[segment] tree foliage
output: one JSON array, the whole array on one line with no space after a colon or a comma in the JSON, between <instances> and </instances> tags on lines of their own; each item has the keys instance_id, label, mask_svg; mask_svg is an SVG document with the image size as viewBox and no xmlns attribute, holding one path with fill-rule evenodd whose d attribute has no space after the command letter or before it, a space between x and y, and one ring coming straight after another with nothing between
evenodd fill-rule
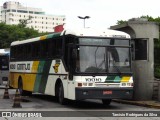
<instances>
[{"instance_id":1,"label":"tree foliage","mask_svg":"<svg viewBox=\"0 0 160 120\"><path fill-rule=\"evenodd\" d=\"M160 17L154 18L148 15L144 16L143 14L141 17L138 18L145 18L149 20L147 21L154 22L160 23ZM126 20L118 20L117 23L118 25L128 22Z\"/></svg>"},{"instance_id":2,"label":"tree foliage","mask_svg":"<svg viewBox=\"0 0 160 120\"><path fill-rule=\"evenodd\" d=\"M128 21L118 20L117 23L118 25L126 23Z\"/></svg>"},{"instance_id":3,"label":"tree foliage","mask_svg":"<svg viewBox=\"0 0 160 120\"><path fill-rule=\"evenodd\" d=\"M45 34L43 33L38 33L38 31L33 29L34 28L26 28L24 24L22 25L23 24L13 25L7 25L4 23L0 23L0 48L9 48L11 43L11 42L19 40L22 40L30 38L39 36Z\"/></svg>"}]
</instances>

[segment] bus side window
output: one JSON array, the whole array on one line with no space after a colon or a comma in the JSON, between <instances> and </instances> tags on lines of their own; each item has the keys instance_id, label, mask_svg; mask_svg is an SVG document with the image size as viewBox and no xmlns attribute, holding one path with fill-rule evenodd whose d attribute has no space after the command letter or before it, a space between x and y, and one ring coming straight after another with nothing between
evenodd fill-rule
<instances>
[{"instance_id":1,"label":"bus side window","mask_svg":"<svg viewBox=\"0 0 160 120\"><path fill-rule=\"evenodd\" d=\"M54 50L56 45L55 44L55 39L50 39L52 40L49 40L48 44L49 42L49 58L54 58L55 56L55 50Z\"/></svg>"},{"instance_id":2,"label":"bus side window","mask_svg":"<svg viewBox=\"0 0 160 120\"><path fill-rule=\"evenodd\" d=\"M62 54L62 39L56 39L56 56L61 56Z\"/></svg>"},{"instance_id":3,"label":"bus side window","mask_svg":"<svg viewBox=\"0 0 160 120\"><path fill-rule=\"evenodd\" d=\"M32 53L31 48L31 44L27 44L26 47L26 53L27 57L26 55L27 59L31 59Z\"/></svg>"},{"instance_id":4,"label":"bus side window","mask_svg":"<svg viewBox=\"0 0 160 120\"><path fill-rule=\"evenodd\" d=\"M15 59L15 55L16 51L15 46L12 46L11 48L10 59L13 60Z\"/></svg>"},{"instance_id":5,"label":"bus side window","mask_svg":"<svg viewBox=\"0 0 160 120\"><path fill-rule=\"evenodd\" d=\"M28 51L29 53L29 58L33 57L32 56L32 47L30 43L29 45Z\"/></svg>"},{"instance_id":6,"label":"bus side window","mask_svg":"<svg viewBox=\"0 0 160 120\"><path fill-rule=\"evenodd\" d=\"M35 42L31 45L33 45L32 48L32 56L34 59L38 59L40 56L40 46L39 42Z\"/></svg>"},{"instance_id":7,"label":"bus side window","mask_svg":"<svg viewBox=\"0 0 160 120\"><path fill-rule=\"evenodd\" d=\"M22 45L22 49L21 53L22 51L21 58L23 60L25 60L27 58L26 53L26 45Z\"/></svg>"},{"instance_id":8,"label":"bus side window","mask_svg":"<svg viewBox=\"0 0 160 120\"><path fill-rule=\"evenodd\" d=\"M49 44L48 40L44 40L46 41L42 41L41 44L41 58L47 58L49 56L48 49L48 42Z\"/></svg>"},{"instance_id":9,"label":"bus side window","mask_svg":"<svg viewBox=\"0 0 160 120\"><path fill-rule=\"evenodd\" d=\"M17 53L18 59L21 59L22 55L22 52L19 52L22 50L22 46L17 46Z\"/></svg>"}]
</instances>

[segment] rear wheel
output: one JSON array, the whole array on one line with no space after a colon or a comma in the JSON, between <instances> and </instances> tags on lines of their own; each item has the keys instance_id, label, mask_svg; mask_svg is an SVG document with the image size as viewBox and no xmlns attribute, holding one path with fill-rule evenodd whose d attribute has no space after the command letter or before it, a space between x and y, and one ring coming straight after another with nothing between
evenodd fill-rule
<instances>
[{"instance_id":1,"label":"rear wheel","mask_svg":"<svg viewBox=\"0 0 160 120\"><path fill-rule=\"evenodd\" d=\"M18 89L21 96L23 93L23 86L21 77L18 81Z\"/></svg>"},{"instance_id":2,"label":"rear wheel","mask_svg":"<svg viewBox=\"0 0 160 120\"><path fill-rule=\"evenodd\" d=\"M23 90L23 85L21 77L18 82L18 86L19 92L21 96L29 96L33 93L32 92Z\"/></svg>"},{"instance_id":3,"label":"rear wheel","mask_svg":"<svg viewBox=\"0 0 160 120\"><path fill-rule=\"evenodd\" d=\"M102 99L102 103L107 106L110 105L110 104L112 100L110 99Z\"/></svg>"}]
</instances>

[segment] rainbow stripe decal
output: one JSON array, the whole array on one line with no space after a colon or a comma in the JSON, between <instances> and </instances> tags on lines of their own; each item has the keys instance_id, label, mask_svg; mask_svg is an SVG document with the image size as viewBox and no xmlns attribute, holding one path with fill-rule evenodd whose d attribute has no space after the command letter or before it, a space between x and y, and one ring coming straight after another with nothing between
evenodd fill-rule
<instances>
[{"instance_id":1,"label":"rainbow stripe decal","mask_svg":"<svg viewBox=\"0 0 160 120\"><path fill-rule=\"evenodd\" d=\"M48 76L50 68L52 61L50 60L46 61L39 61L38 70L37 69L38 75L37 73L36 78L34 86L34 92L44 93L45 91L48 78Z\"/></svg>"},{"instance_id":2,"label":"rainbow stripe decal","mask_svg":"<svg viewBox=\"0 0 160 120\"><path fill-rule=\"evenodd\" d=\"M129 82L129 81L131 78L131 76L107 76L107 79L106 77L105 83L118 83L125 82Z\"/></svg>"},{"instance_id":3,"label":"rainbow stripe decal","mask_svg":"<svg viewBox=\"0 0 160 120\"><path fill-rule=\"evenodd\" d=\"M54 34L43 35L45 36L40 36L40 40L44 40L56 37L60 36L61 33L52 33Z\"/></svg>"}]
</instances>

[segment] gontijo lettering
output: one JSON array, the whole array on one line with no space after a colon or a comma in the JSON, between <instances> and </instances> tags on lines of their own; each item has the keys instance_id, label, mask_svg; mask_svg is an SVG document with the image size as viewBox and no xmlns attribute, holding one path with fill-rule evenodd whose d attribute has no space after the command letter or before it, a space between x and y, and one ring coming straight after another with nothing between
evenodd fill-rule
<instances>
[{"instance_id":1,"label":"gontijo lettering","mask_svg":"<svg viewBox=\"0 0 160 120\"><path fill-rule=\"evenodd\" d=\"M30 63L26 63L28 64L17 64L17 70L30 70Z\"/></svg>"},{"instance_id":2,"label":"gontijo lettering","mask_svg":"<svg viewBox=\"0 0 160 120\"><path fill-rule=\"evenodd\" d=\"M14 64L10 64L10 69L16 69L16 65Z\"/></svg>"}]
</instances>

